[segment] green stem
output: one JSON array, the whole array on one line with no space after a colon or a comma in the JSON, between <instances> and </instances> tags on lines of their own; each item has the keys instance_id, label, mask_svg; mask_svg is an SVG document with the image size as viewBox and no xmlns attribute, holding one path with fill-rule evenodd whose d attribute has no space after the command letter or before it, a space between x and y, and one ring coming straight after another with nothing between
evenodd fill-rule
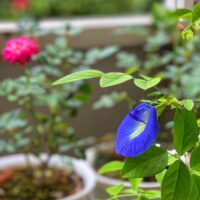
<instances>
[{"instance_id":1,"label":"green stem","mask_svg":"<svg viewBox=\"0 0 200 200\"><path fill-rule=\"evenodd\" d=\"M42 126L38 121L36 117L36 113L34 109L33 101L34 101L33 97L30 93L29 98L29 100L27 106L26 104L25 108L27 112L26 112L31 120L30 124L31 123L32 123L36 138L37 138L40 144L40 152L46 152L45 145L44 130L42 130ZM25 73L27 80L26 84L27 88L28 89L31 83L31 78L30 73L28 69L27 70L26 68Z\"/></svg>"}]
</instances>

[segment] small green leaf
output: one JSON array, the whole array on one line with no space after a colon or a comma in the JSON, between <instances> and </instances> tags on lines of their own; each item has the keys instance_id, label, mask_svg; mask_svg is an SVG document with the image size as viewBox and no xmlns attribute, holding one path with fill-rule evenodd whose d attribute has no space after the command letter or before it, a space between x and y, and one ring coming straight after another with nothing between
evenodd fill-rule
<instances>
[{"instance_id":1,"label":"small green leaf","mask_svg":"<svg viewBox=\"0 0 200 200\"><path fill-rule=\"evenodd\" d=\"M124 187L124 185L122 184L114 186L111 187L108 187L106 190L107 193L112 196L116 196L120 194Z\"/></svg>"},{"instance_id":2,"label":"small green leaf","mask_svg":"<svg viewBox=\"0 0 200 200\"><path fill-rule=\"evenodd\" d=\"M199 31L200 29L200 19L199 19L193 23L192 27L195 31Z\"/></svg>"},{"instance_id":3,"label":"small green leaf","mask_svg":"<svg viewBox=\"0 0 200 200\"><path fill-rule=\"evenodd\" d=\"M162 200L189 200L189 197L191 189L191 181L190 174L186 166L179 160L178 160L172 164L168 169L163 179L162 183L161 192Z\"/></svg>"},{"instance_id":4,"label":"small green leaf","mask_svg":"<svg viewBox=\"0 0 200 200\"><path fill-rule=\"evenodd\" d=\"M137 200L150 200L144 195L138 195Z\"/></svg>"},{"instance_id":5,"label":"small green leaf","mask_svg":"<svg viewBox=\"0 0 200 200\"><path fill-rule=\"evenodd\" d=\"M161 198L161 192L158 190L147 190L145 191L146 197L147 195L149 199L153 199L156 200L154 199L158 200L159 199L160 200Z\"/></svg>"},{"instance_id":6,"label":"small green leaf","mask_svg":"<svg viewBox=\"0 0 200 200\"><path fill-rule=\"evenodd\" d=\"M195 148L191 155L190 161L190 165L192 169L200 172L200 146L196 147L198 148Z\"/></svg>"},{"instance_id":7,"label":"small green leaf","mask_svg":"<svg viewBox=\"0 0 200 200\"><path fill-rule=\"evenodd\" d=\"M192 22L194 22L199 19L200 19L200 2L198 3L197 3L193 9L192 14Z\"/></svg>"},{"instance_id":8,"label":"small green leaf","mask_svg":"<svg viewBox=\"0 0 200 200\"><path fill-rule=\"evenodd\" d=\"M200 189L199 191L200 185L200 177L196 175L193 174L191 177L192 181L191 188L190 198L188 199L193 200L199 200L200 194Z\"/></svg>"},{"instance_id":9,"label":"small green leaf","mask_svg":"<svg viewBox=\"0 0 200 200\"><path fill-rule=\"evenodd\" d=\"M194 106L194 102L192 100L188 99L185 99L187 100L183 100L182 102L185 108L189 111L191 111L192 110Z\"/></svg>"},{"instance_id":10,"label":"small green leaf","mask_svg":"<svg viewBox=\"0 0 200 200\"><path fill-rule=\"evenodd\" d=\"M177 109L176 112L174 122L174 134L173 144L175 148L179 155L183 155L185 152L190 150L195 144L197 140L198 136L198 129L196 117L193 111L189 111L184 108L180 109Z\"/></svg>"},{"instance_id":11,"label":"small green leaf","mask_svg":"<svg viewBox=\"0 0 200 200\"><path fill-rule=\"evenodd\" d=\"M109 72L111 73L107 73L102 76L100 80L100 86L103 87L107 87L120 84L121 83L125 82L131 79L133 79L133 77L132 76L125 73L117 72Z\"/></svg>"},{"instance_id":12,"label":"small green leaf","mask_svg":"<svg viewBox=\"0 0 200 200\"><path fill-rule=\"evenodd\" d=\"M122 169L124 165L124 163L119 161L113 161L108 163L107 163L103 166L100 168L98 172L101 174L109 172L117 171L122 170Z\"/></svg>"},{"instance_id":13,"label":"small green leaf","mask_svg":"<svg viewBox=\"0 0 200 200\"><path fill-rule=\"evenodd\" d=\"M75 81L84 79L88 79L92 78L101 77L104 73L98 70L83 70L85 71L81 71L75 72L64 77L54 82L53 85L55 85L67 83Z\"/></svg>"},{"instance_id":14,"label":"small green leaf","mask_svg":"<svg viewBox=\"0 0 200 200\"><path fill-rule=\"evenodd\" d=\"M131 186L133 190L137 190L138 189L141 182L142 182L143 178L135 178L133 179L129 179L129 181L131 184Z\"/></svg>"},{"instance_id":15,"label":"small green leaf","mask_svg":"<svg viewBox=\"0 0 200 200\"><path fill-rule=\"evenodd\" d=\"M154 146L153 145L150 149L143 154L140 155L136 157L130 158L127 159L124 166L122 170L122 176L125 178L137 178L150 177L161 172L163 170L164 170L167 165L168 159L168 155L166 151L158 147Z\"/></svg>"},{"instance_id":16,"label":"small green leaf","mask_svg":"<svg viewBox=\"0 0 200 200\"><path fill-rule=\"evenodd\" d=\"M182 31L181 35L182 33L182 38L185 40L189 40L193 38L194 33L193 32L191 29L186 29L183 31Z\"/></svg>"},{"instance_id":17,"label":"small green leaf","mask_svg":"<svg viewBox=\"0 0 200 200\"><path fill-rule=\"evenodd\" d=\"M161 80L161 78L151 78L150 80L136 79L134 80L134 84L138 87L144 90L147 90L157 85Z\"/></svg>"},{"instance_id":18,"label":"small green leaf","mask_svg":"<svg viewBox=\"0 0 200 200\"><path fill-rule=\"evenodd\" d=\"M158 118L166 108L168 105L168 101L166 99L162 98L159 99L160 104L156 106L155 106L157 113Z\"/></svg>"},{"instance_id":19,"label":"small green leaf","mask_svg":"<svg viewBox=\"0 0 200 200\"><path fill-rule=\"evenodd\" d=\"M156 178L156 179L161 186L162 184L162 182L165 175L167 171L165 168L163 171L155 176Z\"/></svg>"}]
</instances>

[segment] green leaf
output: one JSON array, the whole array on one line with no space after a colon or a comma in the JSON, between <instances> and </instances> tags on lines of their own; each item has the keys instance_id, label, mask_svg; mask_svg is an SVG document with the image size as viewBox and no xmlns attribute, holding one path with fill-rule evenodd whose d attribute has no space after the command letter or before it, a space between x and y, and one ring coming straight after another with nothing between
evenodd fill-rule
<instances>
[{"instance_id":1,"label":"green leaf","mask_svg":"<svg viewBox=\"0 0 200 200\"><path fill-rule=\"evenodd\" d=\"M186 166L179 160L178 160L170 166L167 171L163 179L161 190L161 192L162 200L189 200L189 198L191 187L191 181L190 174Z\"/></svg>"},{"instance_id":2,"label":"green leaf","mask_svg":"<svg viewBox=\"0 0 200 200\"><path fill-rule=\"evenodd\" d=\"M146 197L147 195L149 199L151 199L156 200L154 199L158 200L159 199L160 200L161 198L161 192L158 190L147 190L145 191Z\"/></svg>"},{"instance_id":3,"label":"green leaf","mask_svg":"<svg viewBox=\"0 0 200 200\"><path fill-rule=\"evenodd\" d=\"M124 185L122 184L114 186L111 187L108 187L106 190L107 193L112 196L116 196L120 194L124 187Z\"/></svg>"},{"instance_id":4,"label":"green leaf","mask_svg":"<svg viewBox=\"0 0 200 200\"><path fill-rule=\"evenodd\" d=\"M195 31L199 31L200 29L200 19L199 19L193 23L192 27Z\"/></svg>"},{"instance_id":5,"label":"green leaf","mask_svg":"<svg viewBox=\"0 0 200 200\"><path fill-rule=\"evenodd\" d=\"M161 80L161 78L151 78L150 80L136 79L134 80L134 84L138 87L144 90L147 90L157 85Z\"/></svg>"},{"instance_id":6,"label":"green leaf","mask_svg":"<svg viewBox=\"0 0 200 200\"><path fill-rule=\"evenodd\" d=\"M191 187L191 189L190 198L188 199L193 200L199 200L200 194L200 189L199 191L200 185L200 177L196 175L193 174L191 177L192 182Z\"/></svg>"},{"instance_id":7,"label":"green leaf","mask_svg":"<svg viewBox=\"0 0 200 200\"><path fill-rule=\"evenodd\" d=\"M200 19L200 2L198 3L197 3L193 9L192 14L192 22L194 22L199 19Z\"/></svg>"},{"instance_id":8,"label":"green leaf","mask_svg":"<svg viewBox=\"0 0 200 200\"><path fill-rule=\"evenodd\" d=\"M153 145L150 149L143 154L140 155L136 157L130 158L127 159L124 166L122 170L122 176L125 178L137 178L150 177L161 172L163 170L164 170L167 165L168 159L168 155L166 151L158 147L154 146Z\"/></svg>"},{"instance_id":9,"label":"green leaf","mask_svg":"<svg viewBox=\"0 0 200 200\"><path fill-rule=\"evenodd\" d=\"M88 79L92 78L101 77L104 73L98 70L83 70L85 71L81 71L75 72L64 77L54 82L53 85L55 85L67 83L75 81L84 79Z\"/></svg>"},{"instance_id":10,"label":"green leaf","mask_svg":"<svg viewBox=\"0 0 200 200\"><path fill-rule=\"evenodd\" d=\"M113 161L108 163L107 163L103 166L100 168L98 172L101 174L109 172L117 171L122 170L122 169L124 165L124 163L120 161Z\"/></svg>"},{"instance_id":11,"label":"green leaf","mask_svg":"<svg viewBox=\"0 0 200 200\"><path fill-rule=\"evenodd\" d=\"M127 93L125 92L117 92L115 91L111 93L106 95L102 95L99 100L95 102L92 106L92 108L98 110L96 109L107 108L111 108L118 104L119 103L127 98Z\"/></svg>"},{"instance_id":12,"label":"green leaf","mask_svg":"<svg viewBox=\"0 0 200 200\"><path fill-rule=\"evenodd\" d=\"M190 150L195 144L197 140L198 136L198 129L196 117L193 111L189 111L184 108L180 109L177 109L176 112L174 122L174 132L173 144L175 148L179 155L183 155L185 152Z\"/></svg>"},{"instance_id":13,"label":"green leaf","mask_svg":"<svg viewBox=\"0 0 200 200\"><path fill-rule=\"evenodd\" d=\"M185 108L190 111L192 110L194 106L194 102L192 100L188 99L184 100L182 102Z\"/></svg>"},{"instance_id":14,"label":"green leaf","mask_svg":"<svg viewBox=\"0 0 200 200\"><path fill-rule=\"evenodd\" d=\"M192 12L189 12L185 14L180 17L186 19L190 21L191 21L192 17Z\"/></svg>"},{"instance_id":15,"label":"green leaf","mask_svg":"<svg viewBox=\"0 0 200 200\"><path fill-rule=\"evenodd\" d=\"M165 175L167 171L165 168L163 171L155 176L157 181L161 186L162 184L162 182Z\"/></svg>"},{"instance_id":16,"label":"green leaf","mask_svg":"<svg viewBox=\"0 0 200 200\"><path fill-rule=\"evenodd\" d=\"M175 15L181 18L183 18L181 17L187 14L191 13L191 10L183 8L184 9L178 9L175 11Z\"/></svg>"},{"instance_id":17,"label":"green leaf","mask_svg":"<svg viewBox=\"0 0 200 200\"><path fill-rule=\"evenodd\" d=\"M149 200L146 196L142 195L138 195L137 200Z\"/></svg>"},{"instance_id":18,"label":"green leaf","mask_svg":"<svg viewBox=\"0 0 200 200\"><path fill-rule=\"evenodd\" d=\"M192 30L190 29L184 29L186 30L182 31L181 36L182 34L182 38L185 40L189 40L192 39L194 34Z\"/></svg>"},{"instance_id":19,"label":"green leaf","mask_svg":"<svg viewBox=\"0 0 200 200\"><path fill-rule=\"evenodd\" d=\"M116 46L108 46L110 47L106 47L100 51L98 55L99 59L104 59L111 56L112 55L118 51L118 47Z\"/></svg>"},{"instance_id":20,"label":"green leaf","mask_svg":"<svg viewBox=\"0 0 200 200\"><path fill-rule=\"evenodd\" d=\"M103 87L107 87L119 84L127 81L131 79L132 79L134 78L130 75L124 73L118 72L109 72L111 73L107 73L103 75L102 76L100 80L100 86Z\"/></svg>"},{"instance_id":21,"label":"green leaf","mask_svg":"<svg viewBox=\"0 0 200 200\"><path fill-rule=\"evenodd\" d=\"M143 178L136 178L132 179L129 179L129 181L131 184L132 189L134 190L138 190L140 183L142 182Z\"/></svg>"},{"instance_id":22,"label":"green leaf","mask_svg":"<svg viewBox=\"0 0 200 200\"><path fill-rule=\"evenodd\" d=\"M200 172L200 146L196 147L198 148L195 148L191 155L190 160L190 165L192 169Z\"/></svg>"}]
</instances>

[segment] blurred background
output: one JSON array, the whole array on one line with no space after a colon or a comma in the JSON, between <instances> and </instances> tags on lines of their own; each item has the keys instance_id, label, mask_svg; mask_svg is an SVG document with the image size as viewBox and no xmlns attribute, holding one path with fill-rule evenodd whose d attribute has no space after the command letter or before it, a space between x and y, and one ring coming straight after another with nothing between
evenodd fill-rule
<instances>
[{"instance_id":1,"label":"blurred background","mask_svg":"<svg viewBox=\"0 0 200 200\"><path fill-rule=\"evenodd\" d=\"M150 13L155 2L160 3L161 0L157 1L153 0L147 2L144 0L136 1L138 0L111 0L107 1L101 0L46 0L42 1L38 0L14 0L16 1L1 0L0 5L0 19L2 23L0 24L1 42L1 49L5 44L5 40L20 34L21 29L20 26L28 26L33 23L32 25L44 31L50 30L54 30L67 24L75 28L80 29L78 33L68 39L69 47L77 50L86 51L92 48L102 48L113 45L118 49L114 54L96 63L91 67L106 71L118 71L117 64L118 60L117 55L118 50L131 52L143 59L144 55L143 48L147 32L150 32ZM130 83L123 86L106 89L100 89L97 80L91 80L92 90L89 101L80 108L79 113L72 121L72 124L79 136L100 136L106 133L112 133L116 131L118 125L128 109L126 101L119 103L116 107L109 109L102 109L94 110L91 105L98 101L102 94L108 93L114 90L119 91L127 91L137 101L141 96L140 91L136 89L134 91ZM1 80L5 78L19 76L22 72L16 67L8 66L8 64L1 62L1 71L0 76ZM40 49L44 50L47 44L54 41L55 35L50 34L40 38ZM1 98L0 112L3 112L16 106L7 103ZM134 58L130 58L130 63L126 63L131 66L135 62ZM27 25L26 20L31 24Z\"/></svg>"},{"instance_id":2,"label":"blurred background","mask_svg":"<svg viewBox=\"0 0 200 200\"><path fill-rule=\"evenodd\" d=\"M180 36L185 24L179 24L173 10L178 7L191 9L194 4L194 0L84 0L0 0L0 46L1 52L9 39L24 35L36 38L39 46L39 54L33 58L29 65L30 73L32 80L27 90L24 83L27 78L24 74L24 67L6 62L0 56L0 137L4 139L0 143L0 154L4 155L22 152L30 152L31 142L36 148L35 156L43 152L65 154L69 150L77 156L83 158L82 145L90 146L100 143L107 142L107 146L99 146L95 150L101 152L94 156L94 149L92 150L93 160L91 164L96 170L110 160L124 160L115 154L113 144L119 124L131 108L148 95L143 91L135 87L131 81L114 87L100 88L98 79L77 82L60 86L52 86L53 82L59 78L72 72L85 69L96 69L105 72L118 71L130 73L136 72L137 78L141 73L150 76L158 75L164 78L159 87L162 94L156 93L147 98L161 97L163 93L167 95L175 94L178 99L199 97L200 93L199 85L200 67L200 41L198 36L191 41L184 42ZM171 147L171 129L174 125L170 122L174 113L168 109L168 113L159 118L161 126L158 142ZM44 137L50 148L43 145L44 140L38 146L37 139L33 136L34 128L42 129ZM24 113L24 107L30 108L30 98L36 113L27 117ZM105 200L105 184L102 190L97 190L97 196ZM39 122L37 126L33 123L35 117ZM111 178L119 178L119 174L114 174ZM155 178L144 181L154 182ZM26 137L33 140L21 140ZM91 141L84 140L92 137ZM106 185L113 185L112 181ZM42 150L38 148L42 144ZM102 181L101 177L98 181Z\"/></svg>"},{"instance_id":3,"label":"blurred background","mask_svg":"<svg viewBox=\"0 0 200 200\"><path fill-rule=\"evenodd\" d=\"M21 35L27 35L37 37L40 50L41 56L45 56L46 65L52 66L57 69L66 68L65 74L74 70L87 68L98 69L106 72L111 71L126 71L135 69L138 70L138 74L143 73L151 76L159 73L167 79L160 85L164 93L176 92L178 98L189 97L196 97L199 93L198 85L199 81L198 77L194 78L190 85L188 82L190 75L199 74L198 68L192 69L199 64L198 59L198 41L185 43L180 48L176 45L180 42L180 32L183 25L177 26L177 21L172 12L176 7L180 7L192 8L195 1L163 0L108 0L46 0L42 1L38 0L0 0L0 47L2 50L8 39ZM133 87L131 82L125 83L119 86L104 89L100 88L97 80L93 79L88 81L90 88L87 97L83 97L82 102L70 102L70 106L76 110L75 114L69 119L76 135L82 138L86 136L93 136L99 140L100 138L108 133L112 133L114 138L119 124L128 111L145 95L140 89ZM7 78L16 78L23 74L23 70L14 65L12 66L2 60L0 78L2 81ZM0 96L0 114L18 107L14 101L8 101L4 98ZM169 120L170 116L163 115L163 132L165 133L166 124ZM169 134L161 134L161 138L170 140ZM56 49L60 44L65 49L61 50ZM31 65L35 65L34 61L39 65L38 59L36 58ZM179 65L186 66L179 69Z\"/></svg>"},{"instance_id":4,"label":"blurred background","mask_svg":"<svg viewBox=\"0 0 200 200\"><path fill-rule=\"evenodd\" d=\"M147 2L144 0L139 1L135 0L126 0L122 1L118 0L108 0L110 1L102 0L79 0L75 1L71 0L46 0L42 1L38 0L29 0L23 2L19 0L14 3L10 3L10 0L1 0L1 12L0 17L5 20L12 19L16 20L23 16L29 16L33 17L37 19L52 18L75 17L86 16L84 17L90 16L92 17L97 16L101 16L134 14L149 12L153 3L156 2L161 2L161 0L150 0ZM21 12L16 11L17 7Z\"/></svg>"}]
</instances>

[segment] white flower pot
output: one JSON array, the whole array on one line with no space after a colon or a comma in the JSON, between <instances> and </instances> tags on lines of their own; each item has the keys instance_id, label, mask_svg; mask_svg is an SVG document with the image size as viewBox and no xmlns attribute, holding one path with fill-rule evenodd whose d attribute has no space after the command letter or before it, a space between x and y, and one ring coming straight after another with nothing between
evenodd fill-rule
<instances>
[{"instance_id":1,"label":"white flower pot","mask_svg":"<svg viewBox=\"0 0 200 200\"><path fill-rule=\"evenodd\" d=\"M96 155L98 151L102 151L108 149L109 151L113 145L113 143L103 143L87 149L86 152L86 159L88 163L92 166L94 166L94 163L96 159ZM96 176L97 182L103 185L108 186L113 186L119 184L124 184L125 187L129 187L131 186L129 182L120 180L118 179L112 178L102 175L98 174L98 172L96 172ZM140 188L143 189L159 189L160 187L160 185L158 183L154 182L143 182L140 184Z\"/></svg>"},{"instance_id":2,"label":"white flower pot","mask_svg":"<svg viewBox=\"0 0 200 200\"><path fill-rule=\"evenodd\" d=\"M65 167L64 163L68 162L72 163L75 173L76 173L83 179L84 183L84 188L75 194L69 196L58 200L87 200L88 198L88 194L89 196L95 187L96 183L96 179L95 174L92 168L84 161L65 156L53 155L50 161L49 166L54 166L58 167L63 168ZM9 168L13 168L27 165L27 160L26 155L22 154L15 154L17 155L6 156L0 157L0 170L3 170ZM41 164L38 158L32 155L29 155L29 158L30 162L33 166L37 166ZM43 154L39 157L42 159L46 159L47 155Z\"/></svg>"}]
</instances>

